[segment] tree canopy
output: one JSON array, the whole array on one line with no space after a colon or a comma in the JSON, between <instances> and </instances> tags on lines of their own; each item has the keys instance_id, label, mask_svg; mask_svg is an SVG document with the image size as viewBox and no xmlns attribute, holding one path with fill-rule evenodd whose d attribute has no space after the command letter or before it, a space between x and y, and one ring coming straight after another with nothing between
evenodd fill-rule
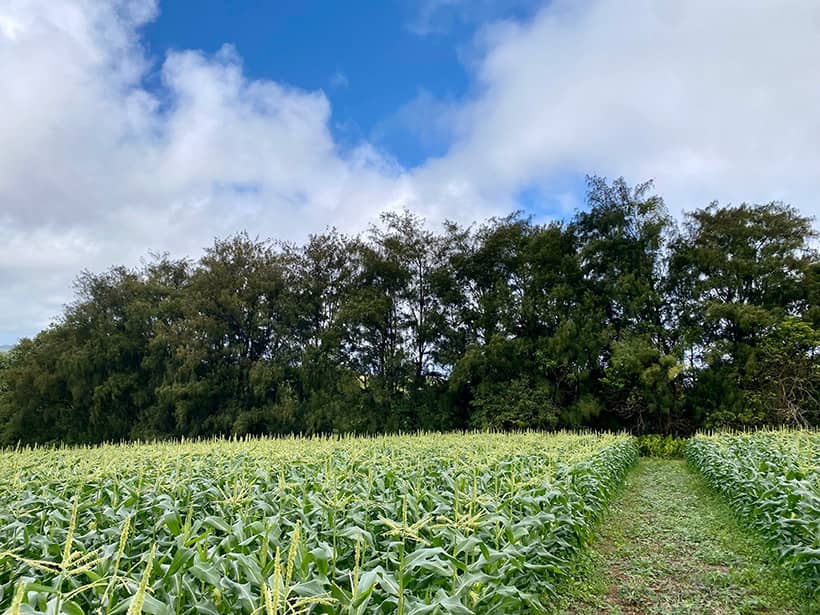
<instances>
[{"instance_id":1,"label":"tree canopy","mask_svg":"<svg viewBox=\"0 0 820 615\"><path fill-rule=\"evenodd\" d=\"M569 221L538 224L518 213L466 227L449 222L436 232L412 212L387 213L362 236L348 236L331 229L299 245L256 239L245 233L218 240L196 261L154 255L137 268L115 267L102 273L83 272L77 279L75 300L51 327L0 355L0 444L62 441L84 443L114 440L241 434L584 427L685 434L701 427L820 423L820 268L811 221L784 203L711 205L687 214L679 228L649 182L631 188L625 181L590 177L586 207Z\"/></svg>"}]
</instances>

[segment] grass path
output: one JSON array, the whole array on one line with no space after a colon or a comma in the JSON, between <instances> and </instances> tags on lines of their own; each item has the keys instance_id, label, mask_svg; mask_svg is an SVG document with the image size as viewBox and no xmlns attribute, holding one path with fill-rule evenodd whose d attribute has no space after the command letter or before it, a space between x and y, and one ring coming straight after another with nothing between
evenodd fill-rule
<instances>
[{"instance_id":1,"label":"grass path","mask_svg":"<svg viewBox=\"0 0 820 615\"><path fill-rule=\"evenodd\" d=\"M729 508L682 460L643 459L627 479L623 492L610 509L589 552L580 560L577 572L566 585L561 614L674 614L819 613L785 572L772 562L760 540L740 525Z\"/></svg>"}]
</instances>

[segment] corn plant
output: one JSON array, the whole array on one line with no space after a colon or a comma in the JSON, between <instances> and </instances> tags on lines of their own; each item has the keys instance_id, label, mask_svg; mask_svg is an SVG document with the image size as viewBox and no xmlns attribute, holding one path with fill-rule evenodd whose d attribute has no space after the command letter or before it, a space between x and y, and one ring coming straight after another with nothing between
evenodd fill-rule
<instances>
[{"instance_id":1,"label":"corn plant","mask_svg":"<svg viewBox=\"0 0 820 615\"><path fill-rule=\"evenodd\" d=\"M572 558L589 540L591 528L638 454L633 438L623 435L522 433L513 435L489 434L223 440L75 448L33 448L0 452L0 613L145 614L160 615L243 613L255 615L398 613L402 615L536 612L548 606L555 583L568 571Z\"/></svg>"},{"instance_id":2,"label":"corn plant","mask_svg":"<svg viewBox=\"0 0 820 615\"><path fill-rule=\"evenodd\" d=\"M686 455L690 463L698 469L710 484L727 498L736 511L765 537L782 562L806 581L808 587L820 598L820 433L811 431L770 430L740 434L722 433L696 436L687 444Z\"/></svg>"}]
</instances>

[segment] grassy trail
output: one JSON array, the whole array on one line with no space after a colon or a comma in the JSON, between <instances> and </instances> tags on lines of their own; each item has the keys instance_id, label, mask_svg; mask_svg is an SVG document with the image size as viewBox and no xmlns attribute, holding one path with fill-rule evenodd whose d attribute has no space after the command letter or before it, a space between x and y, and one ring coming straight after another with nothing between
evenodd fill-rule
<instances>
[{"instance_id":1,"label":"grassy trail","mask_svg":"<svg viewBox=\"0 0 820 615\"><path fill-rule=\"evenodd\" d=\"M579 564L577 572L567 584L560 612L570 614L616 613L627 614L676 614L817 613L787 574L772 562L760 540L737 522L728 506L705 485L682 460L642 459L639 465L629 476L621 496L612 506L599 528L595 542Z\"/></svg>"}]
</instances>

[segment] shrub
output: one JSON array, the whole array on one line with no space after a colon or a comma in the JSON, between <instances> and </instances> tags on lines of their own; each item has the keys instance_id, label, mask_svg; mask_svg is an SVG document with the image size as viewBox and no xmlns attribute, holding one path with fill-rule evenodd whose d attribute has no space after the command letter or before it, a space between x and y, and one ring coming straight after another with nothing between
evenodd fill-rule
<instances>
[{"instance_id":1,"label":"shrub","mask_svg":"<svg viewBox=\"0 0 820 615\"><path fill-rule=\"evenodd\" d=\"M637 437L641 456L665 458L682 458L686 444L686 439L668 435L648 434Z\"/></svg>"}]
</instances>

